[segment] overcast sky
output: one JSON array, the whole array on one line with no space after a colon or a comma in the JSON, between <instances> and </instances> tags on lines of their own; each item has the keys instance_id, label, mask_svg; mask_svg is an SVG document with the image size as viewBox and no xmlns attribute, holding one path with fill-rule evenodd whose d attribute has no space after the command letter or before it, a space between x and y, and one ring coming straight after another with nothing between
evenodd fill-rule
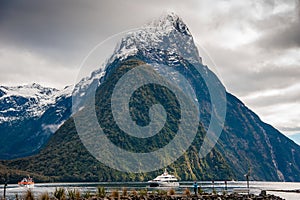
<instances>
[{"instance_id":1,"label":"overcast sky","mask_svg":"<svg viewBox=\"0 0 300 200\"><path fill-rule=\"evenodd\" d=\"M18 85L35 82L47 86L62 88L75 82L80 64L84 58L93 47L110 36L126 30L139 27L164 13L172 11L176 13L185 21L193 35L194 39L201 47L200 52L209 65L207 54L214 61L214 65L210 67L217 73L229 92L235 95L260 116L262 120L273 125L287 135L300 133L300 5L299 0L265 0L257 1L221 0L217 1L205 0L185 0L146 0L109 0L105 1L49 0L45 1L35 0L2 0L0 4L0 85Z\"/></svg>"}]
</instances>

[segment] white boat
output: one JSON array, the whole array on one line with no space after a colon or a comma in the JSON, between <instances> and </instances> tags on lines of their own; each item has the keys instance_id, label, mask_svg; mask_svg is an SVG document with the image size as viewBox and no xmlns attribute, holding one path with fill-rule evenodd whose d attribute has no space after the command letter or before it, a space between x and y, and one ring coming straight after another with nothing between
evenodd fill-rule
<instances>
[{"instance_id":1,"label":"white boat","mask_svg":"<svg viewBox=\"0 0 300 200\"><path fill-rule=\"evenodd\" d=\"M173 175L169 174L166 169L165 169L164 173L156 177L156 178L147 182L150 183L150 187L170 187L174 188L175 187L179 187L179 182L177 178Z\"/></svg>"}]
</instances>

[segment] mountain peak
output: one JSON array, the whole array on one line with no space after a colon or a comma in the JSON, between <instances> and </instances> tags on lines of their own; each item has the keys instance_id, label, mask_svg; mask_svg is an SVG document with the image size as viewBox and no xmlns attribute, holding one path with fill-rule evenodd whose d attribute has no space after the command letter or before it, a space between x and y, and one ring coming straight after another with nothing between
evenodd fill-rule
<instances>
[{"instance_id":1,"label":"mountain peak","mask_svg":"<svg viewBox=\"0 0 300 200\"><path fill-rule=\"evenodd\" d=\"M161 29L165 31L165 32L172 31L176 30L182 33L187 33L185 34L191 36L191 35L186 24L185 23L182 19L182 18L177 15L176 13L172 12L162 14L159 18L156 18L146 25L146 27L151 28L157 29Z\"/></svg>"},{"instance_id":2,"label":"mountain peak","mask_svg":"<svg viewBox=\"0 0 300 200\"><path fill-rule=\"evenodd\" d=\"M163 14L162 14L160 18L163 19L167 19L171 21L175 21L180 18L175 12L167 12Z\"/></svg>"},{"instance_id":3,"label":"mountain peak","mask_svg":"<svg viewBox=\"0 0 300 200\"><path fill-rule=\"evenodd\" d=\"M116 59L124 60L129 56L135 55L139 53L144 56L150 60L155 61L159 63L163 60L167 60L169 62L176 63L180 57L185 59L192 63L203 63L199 55L198 50L195 44L192 36L186 24L182 20L179 16L174 13L167 13L147 24L139 29L126 33L119 43L118 43L112 56L108 61L107 66L111 63ZM168 59L161 59L166 56ZM159 54L159 57L156 55Z\"/></svg>"},{"instance_id":4,"label":"mountain peak","mask_svg":"<svg viewBox=\"0 0 300 200\"><path fill-rule=\"evenodd\" d=\"M187 26L183 21L176 13L172 12L169 12L162 15L157 19L154 20L148 24L146 25L149 27L158 28L162 29L166 31L171 31L175 29L181 33L185 34L186 35L191 36L191 34Z\"/></svg>"}]
</instances>

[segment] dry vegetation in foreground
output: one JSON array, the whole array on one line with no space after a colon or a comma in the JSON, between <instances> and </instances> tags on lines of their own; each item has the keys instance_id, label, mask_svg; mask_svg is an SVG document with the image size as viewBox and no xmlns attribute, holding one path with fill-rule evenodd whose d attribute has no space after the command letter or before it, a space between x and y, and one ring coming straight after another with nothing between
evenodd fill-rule
<instances>
[{"instance_id":1,"label":"dry vegetation in foreground","mask_svg":"<svg viewBox=\"0 0 300 200\"><path fill-rule=\"evenodd\" d=\"M187 188L184 189L181 194L176 194L176 191L174 189L164 190L156 190L148 191L147 189L135 190L128 192L127 188L123 188L119 191L120 190L115 189L109 193L105 189L104 187L97 187L96 192L94 193L87 191L83 193L76 189L56 188L53 194L45 192L36 197L32 191L33 190L28 189L20 199L17 194L15 200L192 200L196 199L203 200L209 200L213 199L224 200L246 199L277 200L282 200L282 198L272 195L268 195L264 192L259 195L254 195L252 194L248 195L236 194L238 193L229 194L225 193L221 194L210 194L206 193L198 194L198 196L191 194L190 190ZM4 200L1 197L0 200Z\"/></svg>"}]
</instances>

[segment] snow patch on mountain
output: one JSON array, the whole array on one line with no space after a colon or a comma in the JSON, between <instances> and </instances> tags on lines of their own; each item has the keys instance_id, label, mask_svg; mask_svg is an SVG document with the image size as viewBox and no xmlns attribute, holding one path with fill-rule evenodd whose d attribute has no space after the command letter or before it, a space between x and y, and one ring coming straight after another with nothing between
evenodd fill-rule
<instances>
[{"instance_id":1,"label":"snow patch on mountain","mask_svg":"<svg viewBox=\"0 0 300 200\"><path fill-rule=\"evenodd\" d=\"M98 88L101 83L101 78L105 75L105 71L102 70L102 67L92 72L90 77L86 77L82 79L75 85L72 95L72 113L76 113L77 112L83 107L85 100L87 100L90 96L94 94L95 90Z\"/></svg>"},{"instance_id":2,"label":"snow patch on mountain","mask_svg":"<svg viewBox=\"0 0 300 200\"><path fill-rule=\"evenodd\" d=\"M51 106L55 105L58 100L62 98L71 97L72 88L70 85L62 90L60 90L53 88L44 87L38 84L34 83L30 84L21 86L0 86L0 90L2 95L0 98L0 124L4 122L10 122L18 120L21 120L29 118L37 118L43 115L46 110Z\"/></svg>"},{"instance_id":3,"label":"snow patch on mountain","mask_svg":"<svg viewBox=\"0 0 300 200\"><path fill-rule=\"evenodd\" d=\"M116 47L112 56L108 60L106 67L116 59L123 60L127 58L127 57L135 54L140 53L149 58L153 62L157 61L160 62L165 61L170 62L175 64L178 63L180 58L183 58L193 64L196 63L202 63L202 60L199 56L198 50L194 43L193 38L188 28L185 24L180 17L173 13L168 13L157 19L147 24L140 29L127 33L121 40Z\"/></svg>"}]
</instances>

